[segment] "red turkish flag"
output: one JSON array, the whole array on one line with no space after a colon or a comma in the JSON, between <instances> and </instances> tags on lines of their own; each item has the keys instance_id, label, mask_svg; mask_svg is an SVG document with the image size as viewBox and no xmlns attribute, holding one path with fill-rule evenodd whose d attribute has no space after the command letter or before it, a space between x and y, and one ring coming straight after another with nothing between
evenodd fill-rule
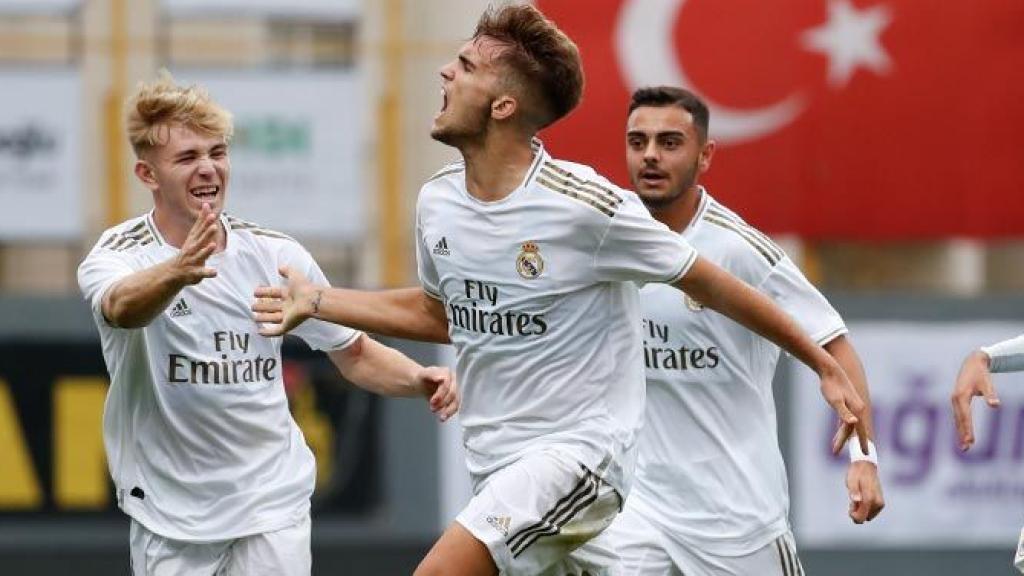
<instances>
[{"instance_id":1,"label":"red turkish flag","mask_svg":"<svg viewBox=\"0 0 1024 576\"><path fill-rule=\"evenodd\" d=\"M1024 237L1024 34L1024 3L1019 0L714 0L540 0L537 5L577 42L583 56L587 83L582 106L542 135L553 155L589 164L621 185L629 186L624 164L624 128L629 95L637 85L683 83L712 103L712 137L720 141L712 168L703 180L711 192L754 224L770 233L794 233L813 239L921 239L951 236Z\"/></svg>"}]
</instances>

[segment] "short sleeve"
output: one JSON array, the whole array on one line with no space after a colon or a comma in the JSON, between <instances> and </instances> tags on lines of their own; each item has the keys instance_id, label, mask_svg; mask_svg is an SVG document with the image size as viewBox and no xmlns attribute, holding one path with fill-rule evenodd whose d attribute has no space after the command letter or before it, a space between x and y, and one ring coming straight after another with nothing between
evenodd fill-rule
<instances>
[{"instance_id":1,"label":"short sleeve","mask_svg":"<svg viewBox=\"0 0 1024 576\"><path fill-rule=\"evenodd\" d=\"M111 286L120 280L135 272L128 257L123 253L101 248L99 244L91 251L80 265L77 272L77 277L80 289L85 299L89 304L96 321L111 326L102 313L102 304L104 296Z\"/></svg>"},{"instance_id":2,"label":"short sleeve","mask_svg":"<svg viewBox=\"0 0 1024 576\"><path fill-rule=\"evenodd\" d=\"M788 257L783 257L774 267L758 288L765 294L771 298L796 321L813 340L820 345L824 345L848 331L840 315L825 298L807 279Z\"/></svg>"},{"instance_id":3,"label":"short sleeve","mask_svg":"<svg viewBox=\"0 0 1024 576\"><path fill-rule=\"evenodd\" d=\"M1015 338L999 342L990 346L981 347L981 350L990 357L990 370L992 373L1015 372L1024 370L1024 334Z\"/></svg>"},{"instance_id":4,"label":"short sleeve","mask_svg":"<svg viewBox=\"0 0 1024 576\"><path fill-rule=\"evenodd\" d=\"M291 332L302 339L312 348L317 350L328 351L344 349L356 341L361 333L348 327L314 319L310 319L304 322ZM312 282L319 285L331 285L310 253L300 245L294 242L288 242L286 249L282 251L281 260L279 264L298 269Z\"/></svg>"},{"instance_id":5,"label":"short sleeve","mask_svg":"<svg viewBox=\"0 0 1024 576\"><path fill-rule=\"evenodd\" d=\"M419 210L417 210L416 229L416 248L417 272L419 280L425 292L430 296L438 300L443 300L439 287L439 277L433 261L420 219Z\"/></svg>"},{"instance_id":6,"label":"short sleeve","mask_svg":"<svg viewBox=\"0 0 1024 576\"><path fill-rule=\"evenodd\" d=\"M598 279L602 281L625 281L673 283L684 276L696 260L697 252L683 237L652 217L635 194L623 191L624 200L612 217L595 255L594 263Z\"/></svg>"}]
</instances>

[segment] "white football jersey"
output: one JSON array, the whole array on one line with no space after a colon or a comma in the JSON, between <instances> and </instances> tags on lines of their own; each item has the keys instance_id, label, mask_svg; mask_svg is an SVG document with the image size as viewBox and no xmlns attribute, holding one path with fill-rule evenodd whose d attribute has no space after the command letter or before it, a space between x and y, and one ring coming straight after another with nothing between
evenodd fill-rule
<instances>
[{"instance_id":1,"label":"white football jersey","mask_svg":"<svg viewBox=\"0 0 1024 576\"><path fill-rule=\"evenodd\" d=\"M763 547L788 529L788 492L785 468L778 444L772 382L780 348L728 318L700 305L677 289L662 285L649 285L641 290L647 389L646 425L641 436L636 482L628 505L655 523L670 537L719 555L743 555ZM842 319L778 246L703 191L699 209L682 236L707 258L772 298L818 343L824 344L847 331Z\"/></svg>"},{"instance_id":2,"label":"white football jersey","mask_svg":"<svg viewBox=\"0 0 1024 576\"><path fill-rule=\"evenodd\" d=\"M615 186L588 167L552 159L537 142L534 161L522 185L502 200L484 203L468 194L461 162L443 169L421 188L417 211L418 274L426 292L442 301L448 317L450 338L456 349L456 370L463 394L460 415L469 468L476 490L487 475L532 451L550 448L567 452L626 495L635 462L635 444L643 413L644 385L637 282L671 282L686 274L697 254L679 235L652 219L636 195Z\"/></svg>"},{"instance_id":3,"label":"white football jersey","mask_svg":"<svg viewBox=\"0 0 1024 576\"><path fill-rule=\"evenodd\" d=\"M165 243L148 213L105 231L78 270L79 284L93 311L111 381L104 409L104 442L120 508L152 532L168 538L189 541L225 540L278 529L301 520L307 514L315 477L315 461L290 413L282 380L281 338L260 337L250 309L256 285L280 285L279 265L293 266L319 284L327 281L309 253L289 237L228 216L220 216L227 235L226 249L207 259L218 275L182 289L163 312L142 329L113 328L102 316L103 295L119 279L174 257L180 250ZM293 331L315 349L336 350L353 343L360 333L347 328L309 320Z\"/></svg>"}]
</instances>

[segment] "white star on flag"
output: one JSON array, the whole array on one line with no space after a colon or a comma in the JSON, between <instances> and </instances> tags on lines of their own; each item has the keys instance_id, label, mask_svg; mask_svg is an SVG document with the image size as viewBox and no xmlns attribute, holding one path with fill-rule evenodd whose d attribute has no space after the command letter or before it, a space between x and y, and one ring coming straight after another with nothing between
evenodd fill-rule
<instances>
[{"instance_id":1,"label":"white star on flag","mask_svg":"<svg viewBox=\"0 0 1024 576\"><path fill-rule=\"evenodd\" d=\"M858 67L863 67L871 70L880 75L885 74L891 67L891 61L880 41L881 32L891 21L890 11L884 6L878 5L859 11L847 0L832 0L828 6L828 21L818 27L806 31L802 37L802 45L809 50L825 54L829 59L828 83L832 86L839 87L846 85Z\"/></svg>"}]
</instances>

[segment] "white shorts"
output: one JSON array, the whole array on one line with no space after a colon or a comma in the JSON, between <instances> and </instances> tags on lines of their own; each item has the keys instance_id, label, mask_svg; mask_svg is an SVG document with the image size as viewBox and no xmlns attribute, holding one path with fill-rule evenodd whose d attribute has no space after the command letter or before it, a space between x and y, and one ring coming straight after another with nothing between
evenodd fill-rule
<instances>
[{"instance_id":1,"label":"white shorts","mask_svg":"<svg viewBox=\"0 0 1024 576\"><path fill-rule=\"evenodd\" d=\"M195 543L168 539L153 533L132 518L130 530L130 545L132 576L311 576L311 561L310 520L308 514L304 520L295 525L271 532L230 540L206 543Z\"/></svg>"},{"instance_id":2,"label":"white shorts","mask_svg":"<svg viewBox=\"0 0 1024 576\"><path fill-rule=\"evenodd\" d=\"M487 547L502 576L535 575L565 576L586 574L590 576L618 576L616 551L601 533L609 526L619 510L622 502L618 492L575 460L558 452L547 450L523 458L491 475L456 520Z\"/></svg>"},{"instance_id":3,"label":"white shorts","mask_svg":"<svg viewBox=\"0 0 1024 576\"><path fill-rule=\"evenodd\" d=\"M796 552L792 532L788 530L770 543L751 553L737 556L724 556L711 554L695 546L689 546L671 539L634 509L629 507L618 517L606 533L619 552L623 576L804 576L804 572Z\"/></svg>"}]
</instances>

